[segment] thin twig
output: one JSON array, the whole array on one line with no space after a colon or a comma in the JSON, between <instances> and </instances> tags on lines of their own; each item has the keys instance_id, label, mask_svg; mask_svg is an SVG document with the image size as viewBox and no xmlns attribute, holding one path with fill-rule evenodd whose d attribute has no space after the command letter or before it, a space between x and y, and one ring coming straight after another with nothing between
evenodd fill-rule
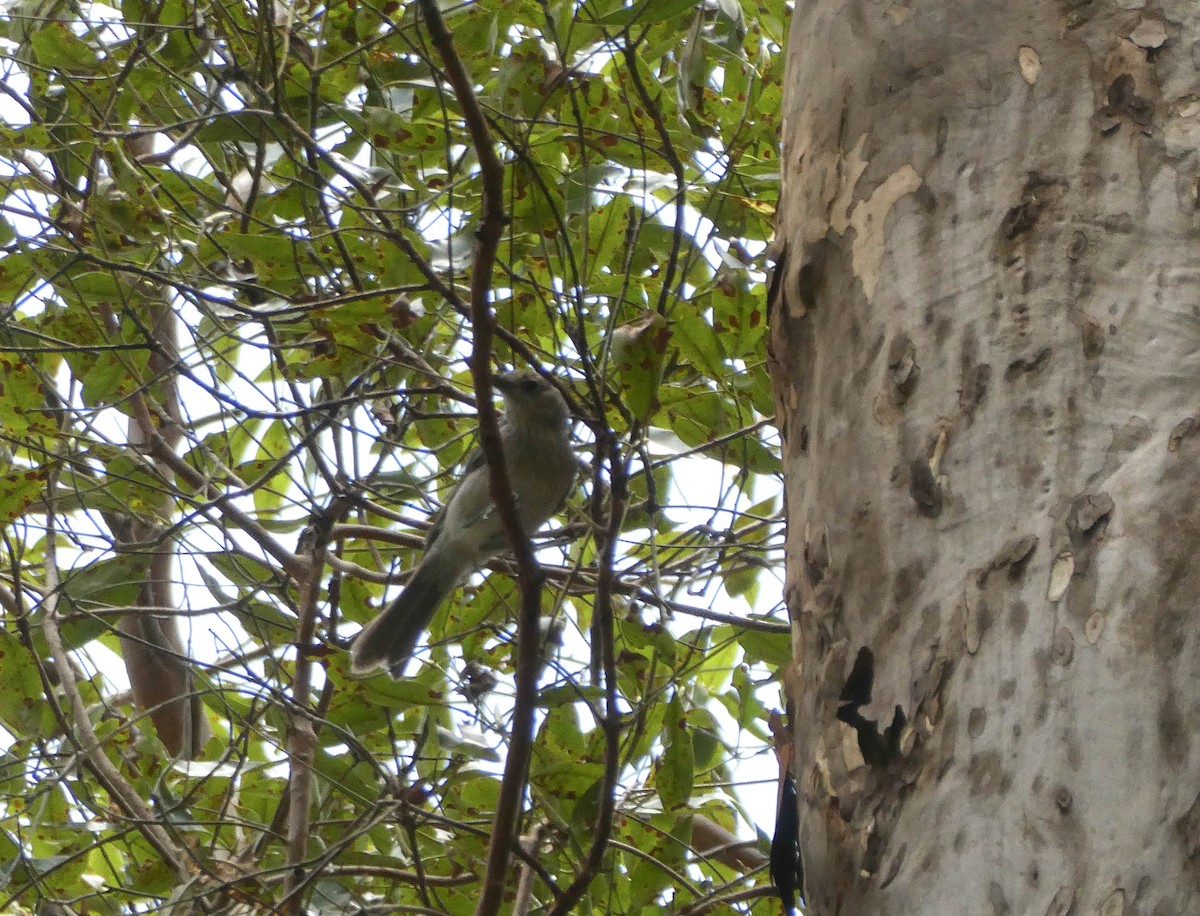
<instances>
[{"instance_id":1,"label":"thin twig","mask_svg":"<svg viewBox=\"0 0 1200 916\"><path fill-rule=\"evenodd\" d=\"M678 916L700 916L713 910L729 912L735 904L760 898L773 896L778 892L770 885L753 887L733 892L707 895L698 900L692 905L680 911Z\"/></svg>"},{"instance_id":2,"label":"thin twig","mask_svg":"<svg viewBox=\"0 0 1200 916\"><path fill-rule=\"evenodd\" d=\"M597 580L593 639L598 640L605 687L605 712L600 724L605 738L604 773L592 846L576 877L555 904L550 916L566 916L585 893L600 868L611 838L616 802L616 785L619 772L621 716L618 701L614 640L613 587L615 579L615 551L623 522L628 495L628 468L611 433L605 451L610 470L609 516L601 535L599 576Z\"/></svg>"},{"instance_id":3,"label":"thin twig","mask_svg":"<svg viewBox=\"0 0 1200 916\"><path fill-rule=\"evenodd\" d=\"M519 870L516 890L512 906L511 916L528 916L533 902L534 870L525 862ZM535 825L531 833L519 840L519 846L530 859L534 859L540 852L540 848L546 829L546 825L540 823Z\"/></svg>"},{"instance_id":4,"label":"thin twig","mask_svg":"<svg viewBox=\"0 0 1200 916\"><path fill-rule=\"evenodd\" d=\"M667 314L667 303L673 291L674 277L678 263L684 228L684 213L686 202L686 180L684 166L675 148L664 120L661 109L656 100L651 96L640 75L636 45L627 34L623 49L624 55L635 91L649 114L662 144L661 154L671 167L676 183L674 224L672 228L672 243L656 308L657 313Z\"/></svg>"}]
</instances>

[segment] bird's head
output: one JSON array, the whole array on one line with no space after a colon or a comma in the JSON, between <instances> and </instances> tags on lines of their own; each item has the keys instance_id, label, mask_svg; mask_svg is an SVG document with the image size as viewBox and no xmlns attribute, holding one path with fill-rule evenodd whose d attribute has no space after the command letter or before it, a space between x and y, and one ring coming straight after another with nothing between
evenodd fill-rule
<instances>
[{"instance_id":1,"label":"bird's head","mask_svg":"<svg viewBox=\"0 0 1200 916\"><path fill-rule=\"evenodd\" d=\"M539 424L552 425L561 425L569 419L568 407L563 397L554 385L532 370L524 369L510 372L497 373L494 378L495 386L505 398L507 421L523 425Z\"/></svg>"}]
</instances>

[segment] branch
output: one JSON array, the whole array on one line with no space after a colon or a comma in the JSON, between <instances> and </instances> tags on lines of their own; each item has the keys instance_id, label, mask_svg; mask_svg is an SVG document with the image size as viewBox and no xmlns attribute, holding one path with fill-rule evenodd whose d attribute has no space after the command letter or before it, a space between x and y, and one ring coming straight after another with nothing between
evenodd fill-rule
<instances>
[{"instance_id":1,"label":"branch","mask_svg":"<svg viewBox=\"0 0 1200 916\"><path fill-rule=\"evenodd\" d=\"M700 858L713 859L730 869L746 871L754 870L764 867L768 864L768 858L758 850L755 839L741 839L707 816L697 813L692 817L692 846Z\"/></svg>"},{"instance_id":2,"label":"branch","mask_svg":"<svg viewBox=\"0 0 1200 916\"><path fill-rule=\"evenodd\" d=\"M317 518L301 540L310 542L309 573L302 586L296 640L297 653L293 683L292 713L288 736L289 777L288 786L288 821L285 896L282 906L284 914L301 912L301 893L308 880L304 871L310 834L310 816L314 762L317 737L309 712L312 682L313 654L322 578L331 526L347 505L343 499L335 497L323 515Z\"/></svg>"},{"instance_id":3,"label":"branch","mask_svg":"<svg viewBox=\"0 0 1200 916\"><path fill-rule=\"evenodd\" d=\"M471 872L446 876L431 875L378 865L352 865L332 864L323 869L322 874L327 877L358 878L383 878L395 884L419 884L434 888L459 886L474 883L479 877Z\"/></svg>"},{"instance_id":4,"label":"branch","mask_svg":"<svg viewBox=\"0 0 1200 916\"><path fill-rule=\"evenodd\" d=\"M480 164L482 184L481 214L471 275L470 315L474 333L470 367L475 386L481 450L488 461L490 492L516 562L521 599L519 619L513 726L489 847L487 869L475 916L489 916L499 911L503 898L511 852L532 749L537 682L541 665L538 648L541 586L544 577L536 560L528 535L522 530L504 460L496 412L492 397L492 345L494 322L490 304L493 270L501 237L508 219L503 207L503 168L492 143L487 121L462 60L441 17L436 0L419 0L418 4L431 39L442 60L446 77L458 100Z\"/></svg>"},{"instance_id":5,"label":"branch","mask_svg":"<svg viewBox=\"0 0 1200 916\"><path fill-rule=\"evenodd\" d=\"M673 612L730 625L741 630L762 632L786 635L791 633L791 624L756 618L747 618L658 597L652 591L635 587L621 587L620 592L636 598L646 604Z\"/></svg>"},{"instance_id":6,"label":"branch","mask_svg":"<svg viewBox=\"0 0 1200 916\"><path fill-rule=\"evenodd\" d=\"M771 886L758 886L728 893L712 894L699 900L694 904L680 911L679 916L700 916L715 909L728 912L732 909L734 904L740 903L764 897L770 897L775 895L775 889Z\"/></svg>"}]
</instances>

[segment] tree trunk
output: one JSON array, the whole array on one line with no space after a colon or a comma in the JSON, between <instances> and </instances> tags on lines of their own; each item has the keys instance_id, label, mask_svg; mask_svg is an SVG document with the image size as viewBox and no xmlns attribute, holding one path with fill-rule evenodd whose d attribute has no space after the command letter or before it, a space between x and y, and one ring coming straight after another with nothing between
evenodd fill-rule
<instances>
[{"instance_id":1,"label":"tree trunk","mask_svg":"<svg viewBox=\"0 0 1200 916\"><path fill-rule=\"evenodd\" d=\"M1200 577L1194 558L1200 538L1200 233L1197 229L1200 9L1194 0L1169 0L1139 11L1101 0L920 0L905 4L807 0L798 4L790 42L771 345L787 481L787 588L798 671L794 723L809 914L874 914L1162 914L1200 913L1200 626L1196 622Z\"/></svg>"}]
</instances>

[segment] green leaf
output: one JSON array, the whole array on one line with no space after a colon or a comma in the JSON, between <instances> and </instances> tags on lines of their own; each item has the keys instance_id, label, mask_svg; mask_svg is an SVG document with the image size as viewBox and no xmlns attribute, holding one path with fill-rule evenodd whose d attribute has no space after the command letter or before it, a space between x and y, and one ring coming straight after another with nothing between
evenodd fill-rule
<instances>
[{"instance_id":1,"label":"green leaf","mask_svg":"<svg viewBox=\"0 0 1200 916\"><path fill-rule=\"evenodd\" d=\"M48 475L48 469L43 467L24 470L13 470L0 475L0 527L23 516L29 508L40 497Z\"/></svg>"},{"instance_id":2,"label":"green leaf","mask_svg":"<svg viewBox=\"0 0 1200 916\"><path fill-rule=\"evenodd\" d=\"M35 659L15 635L5 628L0 628L0 721L12 735L45 735L53 726L53 715L43 695L42 684Z\"/></svg>"},{"instance_id":3,"label":"green leaf","mask_svg":"<svg viewBox=\"0 0 1200 916\"><path fill-rule=\"evenodd\" d=\"M251 599L242 603L239 607L238 618L245 629L257 639L259 643L267 647L278 647L286 644L295 639L297 620L296 615L271 602Z\"/></svg>"},{"instance_id":4,"label":"green leaf","mask_svg":"<svg viewBox=\"0 0 1200 916\"><path fill-rule=\"evenodd\" d=\"M582 686L558 686L539 691L537 699L537 705L542 708L552 708L567 705L573 705L582 701L599 702L603 697L603 691L600 687Z\"/></svg>"},{"instance_id":5,"label":"green leaf","mask_svg":"<svg viewBox=\"0 0 1200 916\"><path fill-rule=\"evenodd\" d=\"M620 377L622 395L632 414L643 421L647 420L658 407L657 394L670 336L670 332L666 320L658 313L647 311L638 319L616 329L613 334L612 355Z\"/></svg>"},{"instance_id":6,"label":"green leaf","mask_svg":"<svg viewBox=\"0 0 1200 916\"><path fill-rule=\"evenodd\" d=\"M196 140L201 143L211 143L233 141L243 142L282 136L286 135L286 129L283 121L271 112L256 111L236 111L220 113L206 122L196 133Z\"/></svg>"},{"instance_id":7,"label":"green leaf","mask_svg":"<svg viewBox=\"0 0 1200 916\"><path fill-rule=\"evenodd\" d=\"M249 261L260 282L273 289L273 284L297 280L303 276L298 265L303 256L300 250L300 242L285 234L248 234L236 232L227 228L213 234L201 248L202 256L215 261L225 253L236 259Z\"/></svg>"},{"instance_id":8,"label":"green leaf","mask_svg":"<svg viewBox=\"0 0 1200 916\"><path fill-rule=\"evenodd\" d=\"M63 639L68 648L77 648L115 628L116 620L113 616L101 617L94 616L94 612L137 606L146 579L149 562L148 556L131 554L106 557L63 572L59 608L59 614L70 613L63 621L61 627Z\"/></svg>"},{"instance_id":9,"label":"green leaf","mask_svg":"<svg viewBox=\"0 0 1200 916\"><path fill-rule=\"evenodd\" d=\"M315 752L313 763L315 771L324 779L328 786L325 792L334 792L348 795L351 801L358 804L366 803L376 798L379 793L374 777L375 769L365 761L357 761L353 757L342 754L334 755L319 747Z\"/></svg>"},{"instance_id":10,"label":"green leaf","mask_svg":"<svg viewBox=\"0 0 1200 916\"><path fill-rule=\"evenodd\" d=\"M718 379L724 377L727 371L727 353L716 331L704 318L701 314L691 314L674 322L675 341L679 346L681 354L707 376Z\"/></svg>"},{"instance_id":11,"label":"green leaf","mask_svg":"<svg viewBox=\"0 0 1200 916\"><path fill-rule=\"evenodd\" d=\"M88 404L95 406L111 405L123 400L139 387L144 376L149 355L147 351L135 352L118 352L111 350L104 350L99 353L91 367L83 374L83 397Z\"/></svg>"},{"instance_id":12,"label":"green leaf","mask_svg":"<svg viewBox=\"0 0 1200 916\"><path fill-rule=\"evenodd\" d=\"M254 589L264 588L269 589L278 585L279 575L274 568L259 560L241 553L209 552L204 555L210 564L234 584L245 588Z\"/></svg>"},{"instance_id":13,"label":"green leaf","mask_svg":"<svg viewBox=\"0 0 1200 916\"><path fill-rule=\"evenodd\" d=\"M377 152L431 152L443 149L446 142L445 125L436 119L414 119L411 115L394 111L378 106L364 106L361 112L349 110L343 112L347 123L356 129L369 141L371 148Z\"/></svg>"},{"instance_id":14,"label":"green leaf","mask_svg":"<svg viewBox=\"0 0 1200 916\"><path fill-rule=\"evenodd\" d=\"M752 663L762 661L775 668L781 668L790 663L792 658L791 637L786 633L775 634L756 630L744 630L737 635L738 642L745 650L747 661Z\"/></svg>"},{"instance_id":15,"label":"green leaf","mask_svg":"<svg viewBox=\"0 0 1200 916\"><path fill-rule=\"evenodd\" d=\"M0 355L0 426L8 436L17 441L32 436L53 435L57 428L46 410L41 379L34 364L24 361L16 361L5 355Z\"/></svg>"},{"instance_id":16,"label":"green leaf","mask_svg":"<svg viewBox=\"0 0 1200 916\"><path fill-rule=\"evenodd\" d=\"M665 810L674 810L683 806L691 796L695 777L695 761L693 745L688 731L686 716L680 696L676 691L669 704L664 725L664 738L665 746L655 771L655 785Z\"/></svg>"},{"instance_id":17,"label":"green leaf","mask_svg":"<svg viewBox=\"0 0 1200 916\"><path fill-rule=\"evenodd\" d=\"M701 707L689 709L687 715L688 729L692 742L695 772L705 773L722 763L724 747L720 737L721 729L720 724L708 709Z\"/></svg>"},{"instance_id":18,"label":"green leaf","mask_svg":"<svg viewBox=\"0 0 1200 916\"><path fill-rule=\"evenodd\" d=\"M388 727L398 712L426 707L441 707L447 703L446 689L437 672L420 671L417 676L394 680L382 672L367 678L352 677L350 673L348 652L336 652L324 659L326 675L336 688L327 713L328 721L361 737Z\"/></svg>"},{"instance_id":19,"label":"green leaf","mask_svg":"<svg viewBox=\"0 0 1200 916\"><path fill-rule=\"evenodd\" d=\"M646 25L671 20L696 7L696 0L634 0L630 5L601 16L595 20L597 24L611 27L620 28L635 24Z\"/></svg>"},{"instance_id":20,"label":"green leaf","mask_svg":"<svg viewBox=\"0 0 1200 916\"><path fill-rule=\"evenodd\" d=\"M0 293L6 301L14 301L19 298L19 294L25 292L33 279L35 274L34 255L27 251L15 251L0 257Z\"/></svg>"},{"instance_id":21,"label":"green leaf","mask_svg":"<svg viewBox=\"0 0 1200 916\"><path fill-rule=\"evenodd\" d=\"M38 63L53 70L72 71L82 73L95 71L101 67L97 51L80 39L64 22L53 22L30 36L30 41L38 57Z\"/></svg>"}]
</instances>

